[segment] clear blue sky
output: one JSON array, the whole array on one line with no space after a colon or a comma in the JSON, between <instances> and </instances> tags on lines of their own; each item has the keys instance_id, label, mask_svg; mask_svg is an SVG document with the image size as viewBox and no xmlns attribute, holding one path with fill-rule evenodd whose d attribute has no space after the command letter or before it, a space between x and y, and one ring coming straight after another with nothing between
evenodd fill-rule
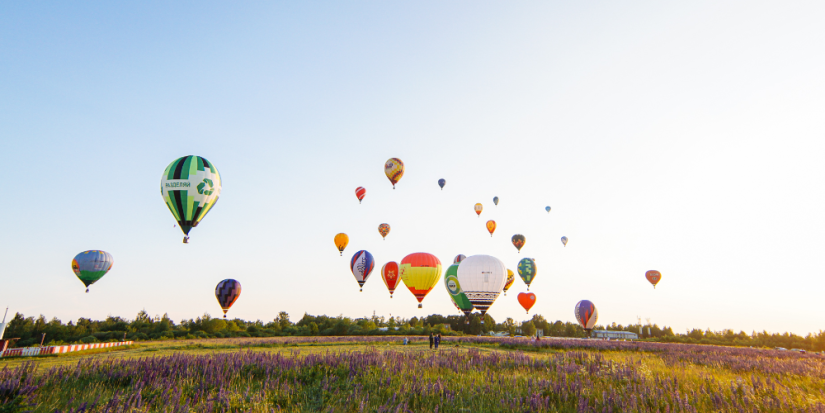
<instances>
[{"instance_id":1,"label":"clear blue sky","mask_svg":"<svg viewBox=\"0 0 825 413\"><path fill-rule=\"evenodd\" d=\"M303 313L349 316L455 314L445 289L439 284L418 311L414 297L402 287L392 301L375 273L361 294L347 266L350 255L361 248L373 252L379 265L419 250L436 254L446 265L457 253L497 255L512 270L522 256L535 257L540 271L531 289L539 296L534 310L549 318L573 321L573 306L583 298L595 302L604 322L633 323L638 315L679 331L693 328L812 332L824 327L825 131L825 4L818 2L456 2L84 2L4 2L0 7L0 171L4 177L0 213L1 304L26 314L68 319L167 312L176 320L221 312L212 293L218 280L237 278L245 289L229 316L268 320L284 309L296 319ZM173 159L188 154L202 155L219 167L224 183L221 199L186 245L159 193L160 173ZM114 269L87 294L70 269L71 257L86 249L102 249L114 254ZM515 298L525 287L521 280L489 310L495 320L527 318ZM408 171L394 192L382 171L388 157L404 159ZM331 240L336 232L350 233L351 244L340 258ZM660 269L664 278L655 292L642 276L648 269ZM528 237L520 255L508 239L517 232ZM393 227L385 242L376 231L382 221ZM369 190L362 206L353 195L357 185ZM492 218L500 225L492 239L483 225ZM477 201L485 205L480 219L471 209ZM571 240L565 249L558 239L564 234ZM448 180L443 192L435 182Z\"/></svg>"}]
</instances>

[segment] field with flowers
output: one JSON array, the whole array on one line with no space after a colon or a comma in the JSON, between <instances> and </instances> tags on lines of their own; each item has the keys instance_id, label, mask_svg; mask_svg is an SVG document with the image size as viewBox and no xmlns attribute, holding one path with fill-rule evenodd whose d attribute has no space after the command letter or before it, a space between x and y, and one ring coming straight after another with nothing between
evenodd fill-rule
<instances>
[{"instance_id":1,"label":"field with flowers","mask_svg":"<svg viewBox=\"0 0 825 413\"><path fill-rule=\"evenodd\" d=\"M402 345L398 337L287 337L281 338L153 342L114 352L54 357L31 361L20 359L0 361L0 412L28 411L39 412L317 412L628 412L715 411L746 412L799 411L825 412L825 358L818 355L781 351L691 345L563 339L547 339L536 342L514 338L446 337L439 351L431 351L424 337L417 337L408 345Z\"/></svg>"}]
</instances>

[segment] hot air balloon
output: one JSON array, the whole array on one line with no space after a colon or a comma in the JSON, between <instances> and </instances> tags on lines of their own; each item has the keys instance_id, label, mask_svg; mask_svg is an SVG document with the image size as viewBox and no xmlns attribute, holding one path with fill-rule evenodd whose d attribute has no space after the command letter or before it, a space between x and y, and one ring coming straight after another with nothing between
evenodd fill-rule
<instances>
[{"instance_id":1,"label":"hot air balloon","mask_svg":"<svg viewBox=\"0 0 825 413\"><path fill-rule=\"evenodd\" d=\"M653 285L654 289L660 280L661 278L661 273L658 271L654 270L650 270L645 273L645 276L648 281Z\"/></svg>"},{"instance_id":2,"label":"hot air balloon","mask_svg":"<svg viewBox=\"0 0 825 413\"><path fill-rule=\"evenodd\" d=\"M374 260L372 254L365 250L362 250L355 253L352 258L350 266L353 274L360 287L360 291L363 291L363 286L366 282L370 274L374 267Z\"/></svg>"},{"instance_id":3,"label":"hot air balloon","mask_svg":"<svg viewBox=\"0 0 825 413\"><path fill-rule=\"evenodd\" d=\"M551 207L550 206L546 206L545 209L548 213L551 211Z\"/></svg>"},{"instance_id":4,"label":"hot air balloon","mask_svg":"<svg viewBox=\"0 0 825 413\"><path fill-rule=\"evenodd\" d=\"M497 206L499 202L499 199L496 195L493 199L494 205L496 205Z\"/></svg>"},{"instance_id":5,"label":"hot air balloon","mask_svg":"<svg viewBox=\"0 0 825 413\"><path fill-rule=\"evenodd\" d=\"M226 318L226 313L239 297L241 293L242 288L240 283L233 279L225 279L216 285L215 295L222 309L224 314L223 318Z\"/></svg>"},{"instance_id":6,"label":"hot air balloon","mask_svg":"<svg viewBox=\"0 0 825 413\"><path fill-rule=\"evenodd\" d=\"M437 283L441 275L441 264L437 257L428 253L415 253L407 255L401 262L400 269L400 274L404 283L419 302L418 308L423 308L421 302Z\"/></svg>"},{"instance_id":7,"label":"hot air balloon","mask_svg":"<svg viewBox=\"0 0 825 413\"><path fill-rule=\"evenodd\" d=\"M381 234L383 239L387 236L390 231L390 227L389 224L383 223L381 224L380 224L378 228L378 232Z\"/></svg>"},{"instance_id":8,"label":"hot air balloon","mask_svg":"<svg viewBox=\"0 0 825 413\"><path fill-rule=\"evenodd\" d=\"M520 234L516 234L511 239L513 244L517 249L520 254L520 249L523 247L526 242L526 237Z\"/></svg>"},{"instance_id":9,"label":"hot air balloon","mask_svg":"<svg viewBox=\"0 0 825 413\"><path fill-rule=\"evenodd\" d=\"M391 158L386 161L385 166L385 173L388 178L393 185L393 189L395 189L395 184L400 180L404 173L404 163L400 159L396 158Z\"/></svg>"},{"instance_id":10,"label":"hot air balloon","mask_svg":"<svg viewBox=\"0 0 825 413\"><path fill-rule=\"evenodd\" d=\"M504 291L505 296L510 287L514 284L515 280L514 274L511 269L507 269L507 277L506 282L503 288L503 293Z\"/></svg>"},{"instance_id":11,"label":"hot air balloon","mask_svg":"<svg viewBox=\"0 0 825 413\"><path fill-rule=\"evenodd\" d=\"M530 308L535 304L536 298L535 293L518 293L518 301L526 311L529 315Z\"/></svg>"},{"instance_id":12,"label":"hot air balloon","mask_svg":"<svg viewBox=\"0 0 825 413\"><path fill-rule=\"evenodd\" d=\"M466 256L463 254L458 254L454 259L453 265L454 264L459 264Z\"/></svg>"},{"instance_id":13,"label":"hot air balloon","mask_svg":"<svg viewBox=\"0 0 825 413\"><path fill-rule=\"evenodd\" d=\"M339 251L341 256L343 251L346 247L348 245L349 239L346 233L338 233L334 238L334 242L336 246Z\"/></svg>"},{"instance_id":14,"label":"hot air balloon","mask_svg":"<svg viewBox=\"0 0 825 413\"><path fill-rule=\"evenodd\" d=\"M480 218L480 215L483 209L483 207L481 203L478 203L474 205L474 210Z\"/></svg>"},{"instance_id":15,"label":"hot air balloon","mask_svg":"<svg viewBox=\"0 0 825 413\"><path fill-rule=\"evenodd\" d=\"M568 242L568 238L565 236L564 235L561 239L561 241L565 247Z\"/></svg>"},{"instance_id":16,"label":"hot air balloon","mask_svg":"<svg viewBox=\"0 0 825 413\"><path fill-rule=\"evenodd\" d=\"M488 220L486 224L487 229L491 236L492 237L494 232L496 228L496 224L494 220Z\"/></svg>"},{"instance_id":17,"label":"hot air balloon","mask_svg":"<svg viewBox=\"0 0 825 413\"><path fill-rule=\"evenodd\" d=\"M383 265L381 272L381 277L385 285L390 293L392 298L395 290L400 280L399 275L399 267L397 263L393 261L391 261Z\"/></svg>"},{"instance_id":18,"label":"hot air balloon","mask_svg":"<svg viewBox=\"0 0 825 413\"><path fill-rule=\"evenodd\" d=\"M438 184L442 190L446 183L446 180L442 178L438 180Z\"/></svg>"},{"instance_id":19,"label":"hot air balloon","mask_svg":"<svg viewBox=\"0 0 825 413\"><path fill-rule=\"evenodd\" d=\"M595 325L598 319L598 312L594 304L588 300L582 300L577 303L574 310L576 319L589 335L590 332Z\"/></svg>"},{"instance_id":20,"label":"hot air balloon","mask_svg":"<svg viewBox=\"0 0 825 413\"><path fill-rule=\"evenodd\" d=\"M113 256L108 252L97 250L89 250L77 254L72 261L72 269L77 277L86 287L86 293L89 292L89 286L95 283L107 273L113 267Z\"/></svg>"},{"instance_id":21,"label":"hot air balloon","mask_svg":"<svg viewBox=\"0 0 825 413\"><path fill-rule=\"evenodd\" d=\"M480 311L482 318L482 325L484 316L501 292L506 282L507 273L505 265L497 258L487 255L474 255L463 260L459 266L457 274L462 290L474 307Z\"/></svg>"},{"instance_id":22,"label":"hot air balloon","mask_svg":"<svg viewBox=\"0 0 825 413\"><path fill-rule=\"evenodd\" d=\"M189 155L177 159L167 166L161 178L161 195L185 235L183 242L188 243L189 233L193 227L196 227L217 202L221 191L221 178L214 164L209 163L204 157Z\"/></svg>"},{"instance_id":23,"label":"hot air balloon","mask_svg":"<svg viewBox=\"0 0 825 413\"><path fill-rule=\"evenodd\" d=\"M530 286L535 277L537 273L537 267L534 258L525 258L520 260L518 264L517 270L520 276L524 282L527 286L527 290L529 291Z\"/></svg>"},{"instance_id":24,"label":"hot air balloon","mask_svg":"<svg viewBox=\"0 0 825 413\"><path fill-rule=\"evenodd\" d=\"M364 187L360 187L360 186L356 188L355 192L356 196L359 201L359 205L363 199L364 199L366 191Z\"/></svg>"},{"instance_id":25,"label":"hot air balloon","mask_svg":"<svg viewBox=\"0 0 825 413\"><path fill-rule=\"evenodd\" d=\"M465 314L465 322L469 323L469 315L474 309L472 304L462 290L457 277L457 273L459 266L458 264L452 264L447 270L444 277L445 287L446 287L451 299L456 307Z\"/></svg>"}]
</instances>

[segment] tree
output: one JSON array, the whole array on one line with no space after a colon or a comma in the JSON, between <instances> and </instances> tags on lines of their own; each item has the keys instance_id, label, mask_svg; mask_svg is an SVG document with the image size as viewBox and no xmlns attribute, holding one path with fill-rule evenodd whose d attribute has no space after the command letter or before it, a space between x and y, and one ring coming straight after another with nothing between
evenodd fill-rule
<instances>
[{"instance_id":1,"label":"tree","mask_svg":"<svg viewBox=\"0 0 825 413\"><path fill-rule=\"evenodd\" d=\"M288 313L284 311L280 311L277 318L275 320L279 325L282 330L292 325L290 321Z\"/></svg>"},{"instance_id":2,"label":"tree","mask_svg":"<svg viewBox=\"0 0 825 413\"><path fill-rule=\"evenodd\" d=\"M534 336L536 333L536 328L532 321L528 321L528 322L522 324L521 328L523 335L528 336Z\"/></svg>"}]
</instances>

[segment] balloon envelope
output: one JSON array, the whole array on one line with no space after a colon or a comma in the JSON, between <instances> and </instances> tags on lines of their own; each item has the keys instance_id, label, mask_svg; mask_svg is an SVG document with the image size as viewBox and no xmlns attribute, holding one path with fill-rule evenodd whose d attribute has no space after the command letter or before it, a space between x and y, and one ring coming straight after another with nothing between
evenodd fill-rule
<instances>
[{"instance_id":1,"label":"balloon envelope","mask_svg":"<svg viewBox=\"0 0 825 413\"><path fill-rule=\"evenodd\" d=\"M575 316L580 325L586 330L591 330L595 325L598 319L598 312L594 304L588 300L582 300L576 304L574 312L575 312Z\"/></svg>"},{"instance_id":2,"label":"balloon envelope","mask_svg":"<svg viewBox=\"0 0 825 413\"><path fill-rule=\"evenodd\" d=\"M397 287L400 280L399 273L399 267L397 263L393 261L390 261L382 266L381 273L381 277L384 283L391 295L391 299L394 292Z\"/></svg>"},{"instance_id":3,"label":"balloon envelope","mask_svg":"<svg viewBox=\"0 0 825 413\"><path fill-rule=\"evenodd\" d=\"M86 286L88 291L88 287L96 282L106 274L113 267L113 256L108 252L97 250L89 250L77 254L72 261L72 270L80 281Z\"/></svg>"},{"instance_id":4,"label":"balloon envelope","mask_svg":"<svg viewBox=\"0 0 825 413\"><path fill-rule=\"evenodd\" d=\"M385 238L388 234L390 232L390 228L389 224L383 223L379 225L378 230L379 232L382 236L382 238Z\"/></svg>"},{"instance_id":5,"label":"balloon envelope","mask_svg":"<svg viewBox=\"0 0 825 413\"><path fill-rule=\"evenodd\" d=\"M371 273L374 267L374 260L372 254L365 250L362 250L355 253L352 257L350 267L353 275L358 283L361 290Z\"/></svg>"},{"instance_id":6,"label":"balloon envelope","mask_svg":"<svg viewBox=\"0 0 825 413\"><path fill-rule=\"evenodd\" d=\"M493 220L488 220L486 224L486 225L488 232L491 234L491 238L496 228L496 222Z\"/></svg>"},{"instance_id":7,"label":"balloon envelope","mask_svg":"<svg viewBox=\"0 0 825 413\"><path fill-rule=\"evenodd\" d=\"M438 184L442 190L446 183L446 180L442 178L438 180Z\"/></svg>"},{"instance_id":8,"label":"balloon envelope","mask_svg":"<svg viewBox=\"0 0 825 413\"><path fill-rule=\"evenodd\" d=\"M463 291L457 277L457 273L459 266L458 264L453 264L447 268L444 278L445 286L455 306L467 316L473 311L473 306Z\"/></svg>"},{"instance_id":9,"label":"balloon envelope","mask_svg":"<svg viewBox=\"0 0 825 413\"><path fill-rule=\"evenodd\" d=\"M476 255L465 258L460 264L458 269L457 276L463 291L475 308L479 310L483 316L501 293L506 282L507 275L505 265L498 259L488 255Z\"/></svg>"},{"instance_id":10,"label":"balloon envelope","mask_svg":"<svg viewBox=\"0 0 825 413\"><path fill-rule=\"evenodd\" d=\"M192 228L197 226L217 202L222 188L222 180L214 164L209 163L204 157L190 155L179 158L168 165L162 176L161 183L161 194L167 206L183 232L187 236Z\"/></svg>"},{"instance_id":11,"label":"balloon envelope","mask_svg":"<svg viewBox=\"0 0 825 413\"><path fill-rule=\"evenodd\" d=\"M537 267L534 258L524 258L518 262L517 270L520 276L527 286L528 290L537 273Z\"/></svg>"},{"instance_id":12,"label":"balloon envelope","mask_svg":"<svg viewBox=\"0 0 825 413\"><path fill-rule=\"evenodd\" d=\"M561 241L565 247L568 242L568 238L565 236L564 235L561 239Z\"/></svg>"},{"instance_id":13,"label":"balloon envelope","mask_svg":"<svg viewBox=\"0 0 825 413\"><path fill-rule=\"evenodd\" d=\"M519 252L526 242L526 237L520 234L515 234L511 239L512 242Z\"/></svg>"},{"instance_id":14,"label":"balloon envelope","mask_svg":"<svg viewBox=\"0 0 825 413\"><path fill-rule=\"evenodd\" d=\"M458 254L454 259L453 265L454 264L459 264L466 256L463 254Z\"/></svg>"},{"instance_id":15,"label":"balloon envelope","mask_svg":"<svg viewBox=\"0 0 825 413\"><path fill-rule=\"evenodd\" d=\"M225 279L216 285L215 295L224 313L224 318L226 318L226 313L238 298L240 296L242 288L239 282L233 279Z\"/></svg>"},{"instance_id":16,"label":"balloon envelope","mask_svg":"<svg viewBox=\"0 0 825 413\"><path fill-rule=\"evenodd\" d=\"M536 297L534 293L518 293L518 301L526 311L528 314L530 309L534 305L536 301Z\"/></svg>"},{"instance_id":17,"label":"balloon envelope","mask_svg":"<svg viewBox=\"0 0 825 413\"><path fill-rule=\"evenodd\" d=\"M654 270L650 270L645 273L645 276L648 281L654 286L654 290L658 283L661 279L661 273L658 271Z\"/></svg>"},{"instance_id":18,"label":"balloon envelope","mask_svg":"<svg viewBox=\"0 0 825 413\"><path fill-rule=\"evenodd\" d=\"M514 274L512 270L508 269L507 270L507 278L505 284L503 288L503 292L504 292L506 296L506 293L513 284L514 284L515 280Z\"/></svg>"},{"instance_id":19,"label":"balloon envelope","mask_svg":"<svg viewBox=\"0 0 825 413\"><path fill-rule=\"evenodd\" d=\"M408 255L402 259L400 266L400 274L404 283L419 302L419 308L422 308L422 301L438 282L441 277L441 273L442 269L440 261L434 255L427 253L414 253Z\"/></svg>"},{"instance_id":20,"label":"balloon envelope","mask_svg":"<svg viewBox=\"0 0 825 413\"><path fill-rule=\"evenodd\" d=\"M349 239L346 233L340 233L334 236L334 242L341 255L343 251L346 247L348 245Z\"/></svg>"},{"instance_id":21,"label":"balloon envelope","mask_svg":"<svg viewBox=\"0 0 825 413\"><path fill-rule=\"evenodd\" d=\"M494 204L497 206L499 202L499 199L496 195L493 199Z\"/></svg>"},{"instance_id":22,"label":"balloon envelope","mask_svg":"<svg viewBox=\"0 0 825 413\"><path fill-rule=\"evenodd\" d=\"M359 201L359 205L363 199L364 199L366 191L364 187L360 187L360 186L356 188L355 192L356 196Z\"/></svg>"},{"instance_id":23,"label":"balloon envelope","mask_svg":"<svg viewBox=\"0 0 825 413\"><path fill-rule=\"evenodd\" d=\"M551 207L550 206L546 206L545 209L548 213L551 211Z\"/></svg>"},{"instance_id":24,"label":"balloon envelope","mask_svg":"<svg viewBox=\"0 0 825 413\"><path fill-rule=\"evenodd\" d=\"M393 185L393 189L395 188L395 184L400 180L404 173L404 163L400 159L396 158L389 158L385 163L385 173L387 177Z\"/></svg>"},{"instance_id":25,"label":"balloon envelope","mask_svg":"<svg viewBox=\"0 0 825 413\"><path fill-rule=\"evenodd\" d=\"M478 203L474 205L474 211L480 216L481 213L483 209L483 207L481 203Z\"/></svg>"}]
</instances>

